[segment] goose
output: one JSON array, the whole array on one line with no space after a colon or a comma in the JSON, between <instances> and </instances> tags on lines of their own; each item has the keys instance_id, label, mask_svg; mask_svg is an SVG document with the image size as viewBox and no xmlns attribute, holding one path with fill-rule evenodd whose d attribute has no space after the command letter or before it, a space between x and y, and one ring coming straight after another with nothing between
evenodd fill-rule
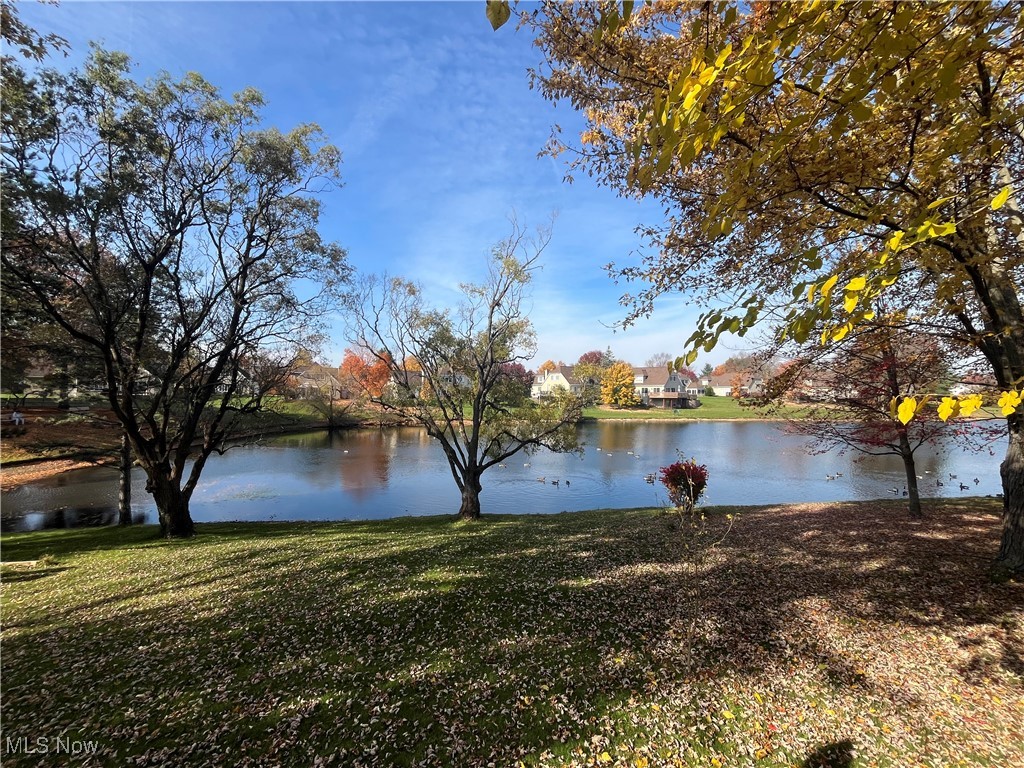
<instances>
[{"instance_id":1,"label":"goose","mask_svg":"<svg viewBox=\"0 0 1024 768\"><path fill-rule=\"evenodd\" d=\"M542 476L537 478L537 482L543 483L546 482L546 477L544 476Z\"/></svg>"},{"instance_id":2,"label":"goose","mask_svg":"<svg viewBox=\"0 0 1024 768\"><path fill-rule=\"evenodd\" d=\"M553 480L551 482L552 485L558 486L560 485L560 481L557 479Z\"/></svg>"},{"instance_id":3,"label":"goose","mask_svg":"<svg viewBox=\"0 0 1024 768\"><path fill-rule=\"evenodd\" d=\"M973 479L974 484L976 485L980 484L980 480L977 477Z\"/></svg>"},{"instance_id":4,"label":"goose","mask_svg":"<svg viewBox=\"0 0 1024 768\"><path fill-rule=\"evenodd\" d=\"M571 484L569 480L566 480L565 483L567 487Z\"/></svg>"},{"instance_id":5,"label":"goose","mask_svg":"<svg viewBox=\"0 0 1024 768\"><path fill-rule=\"evenodd\" d=\"M959 483L959 487L961 491L970 489L969 488L969 486L963 483Z\"/></svg>"},{"instance_id":6,"label":"goose","mask_svg":"<svg viewBox=\"0 0 1024 768\"><path fill-rule=\"evenodd\" d=\"M944 485L944 483L942 481L938 480L936 480L936 486L939 487L943 487Z\"/></svg>"},{"instance_id":7,"label":"goose","mask_svg":"<svg viewBox=\"0 0 1024 768\"><path fill-rule=\"evenodd\" d=\"M897 488L891 488L887 490L893 494L899 494L899 489Z\"/></svg>"}]
</instances>

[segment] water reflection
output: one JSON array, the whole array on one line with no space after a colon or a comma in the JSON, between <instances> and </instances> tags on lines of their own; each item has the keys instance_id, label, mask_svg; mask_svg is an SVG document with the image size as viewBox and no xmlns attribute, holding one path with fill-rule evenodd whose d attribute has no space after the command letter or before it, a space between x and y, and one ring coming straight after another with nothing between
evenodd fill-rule
<instances>
[{"instance_id":1,"label":"water reflection","mask_svg":"<svg viewBox=\"0 0 1024 768\"><path fill-rule=\"evenodd\" d=\"M586 447L583 454L521 454L484 474L481 500L485 513L545 513L591 508L659 505L667 501L660 485L646 483L645 478L681 455L695 458L710 469L707 504L745 504L885 498L905 483L902 464L897 457L870 457L856 462L853 455L810 454L803 438L764 422L604 422L581 425L579 434ZM242 445L210 460L191 506L196 522L220 520L374 519L406 515L451 514L458 509L458 493L441 450L421 429L401 428L282 436L260 445ZM28 528L111 524L116 522L117 472L110 468L89 468L17 488L3 495L0 519L4 531ZM1005 447L1005 437L989 453L969 454L954 448L919 452L918 470L924 496L990 495L1000 492L998 464ZM155 521L155 510L139 471L135 472L132 503L134 513ZM970 488L962 491L959 482L942 481L956 473Z\"/></svg>"}]
</instances>

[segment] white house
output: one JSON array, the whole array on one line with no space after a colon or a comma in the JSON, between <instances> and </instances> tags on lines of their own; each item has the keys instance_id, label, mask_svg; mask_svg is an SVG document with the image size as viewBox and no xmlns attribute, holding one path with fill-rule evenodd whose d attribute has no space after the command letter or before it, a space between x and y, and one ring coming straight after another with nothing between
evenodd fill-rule
<instances>
[{"instance_id":1,"label":"white house","mask_svg":"<svg viewBox=\"0 0 1024 768\"><path fill-rule=\"evenodd\" d=\"M553 370L536 374L531 389L531 396L534 400L553 396L559 391L566 391L575 395L582 394L586 385L593 382L583 381L576 377L571 366L562 365Z\"/></svg>"}]
</instances>

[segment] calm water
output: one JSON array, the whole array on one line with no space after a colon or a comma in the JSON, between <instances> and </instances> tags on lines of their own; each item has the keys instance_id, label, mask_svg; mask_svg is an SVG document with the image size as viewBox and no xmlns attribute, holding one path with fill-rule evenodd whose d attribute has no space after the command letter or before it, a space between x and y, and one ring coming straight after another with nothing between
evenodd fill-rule
<instances>
[{"instance_id":1,"label":"calm water","mask_svg":"<svg viewBox=\"0 0 1024 768\"><path fill-rule=\"evenodd\" d=\"M483 513L548 513L604 507L653 506L667 502L662 486L644 478L676 459L676 448L708 465L710 478L705 504L746 504L884 498L905 485L902 464L896 456L854 460L854 455L810 455L803 437L787 434L782 427L763 422L716 422L670 423L597 422L580 426L584 454L520 454L483 475ZM242 446L210 459L190 508L195 521L338 520L455 513L460 498L442 452L420 429L410 428L384 431L364 430L329 434L320 432L278 437L259 445ZM70 472L2 494L3 530L106 524L116 521L117 477L114 469L98 468ZM1001 492L998 469L1005 447L1005 438L992 446L993 454L919 450L917 467L923 496L989 495ZM156 513L140 471L133 476L133 510L137 519L155 523Z\"/></svg>"}]
</instances>

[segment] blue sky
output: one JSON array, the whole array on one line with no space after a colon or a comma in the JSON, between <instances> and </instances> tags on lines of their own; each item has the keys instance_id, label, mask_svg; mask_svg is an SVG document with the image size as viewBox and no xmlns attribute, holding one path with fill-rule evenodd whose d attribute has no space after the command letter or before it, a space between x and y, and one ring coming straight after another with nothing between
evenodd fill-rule
<instances>
[{"instance_id":1,"label":"blue sky","mask_svg":"<svg viewBox=\"0 0 1024 768\"><path fill-rule=\"evenodd\" d=\"M450 306L459 300L458 283L481 278L489 247L508 233L511 212L530 227L545 223L555 211L554 237L532 286L532 319L538 334L537 364L548 358L573 362L585 351L611 347L616 356L639 366L654 352L681 353L698 314L678 296L664 297L652 318L621 332L610 329L626 314L618 301L626 287L612 282L603 265L635 262L644 244L634 233L635 226L660 219L656 206L620 198L580 174L572 184L565 183L563 162L538 155L556 124L571 138L583 123L568 105L551 105L529 87L526 68L540 64L540 55L527 31L508 26L494 33L484 15L484 1L452 2L64 2L59 7L20 2L22 18L42 32L55 32L69 41L72 51L63 67L80 64L91 40L131 55L142 77L164 70L175 76L195 70L228 95L250 85L264 92L266 123L287 130L299 123L317 122L343 154L343 187L325 194L321 233L348 249L351 264L359 271L386 272L420 281L433 302ZM338 364L345 343L339 326L325 352L326 363ZM724 346L697 361L717 364L733 351Z\"/></svg>"}]
</instances>

